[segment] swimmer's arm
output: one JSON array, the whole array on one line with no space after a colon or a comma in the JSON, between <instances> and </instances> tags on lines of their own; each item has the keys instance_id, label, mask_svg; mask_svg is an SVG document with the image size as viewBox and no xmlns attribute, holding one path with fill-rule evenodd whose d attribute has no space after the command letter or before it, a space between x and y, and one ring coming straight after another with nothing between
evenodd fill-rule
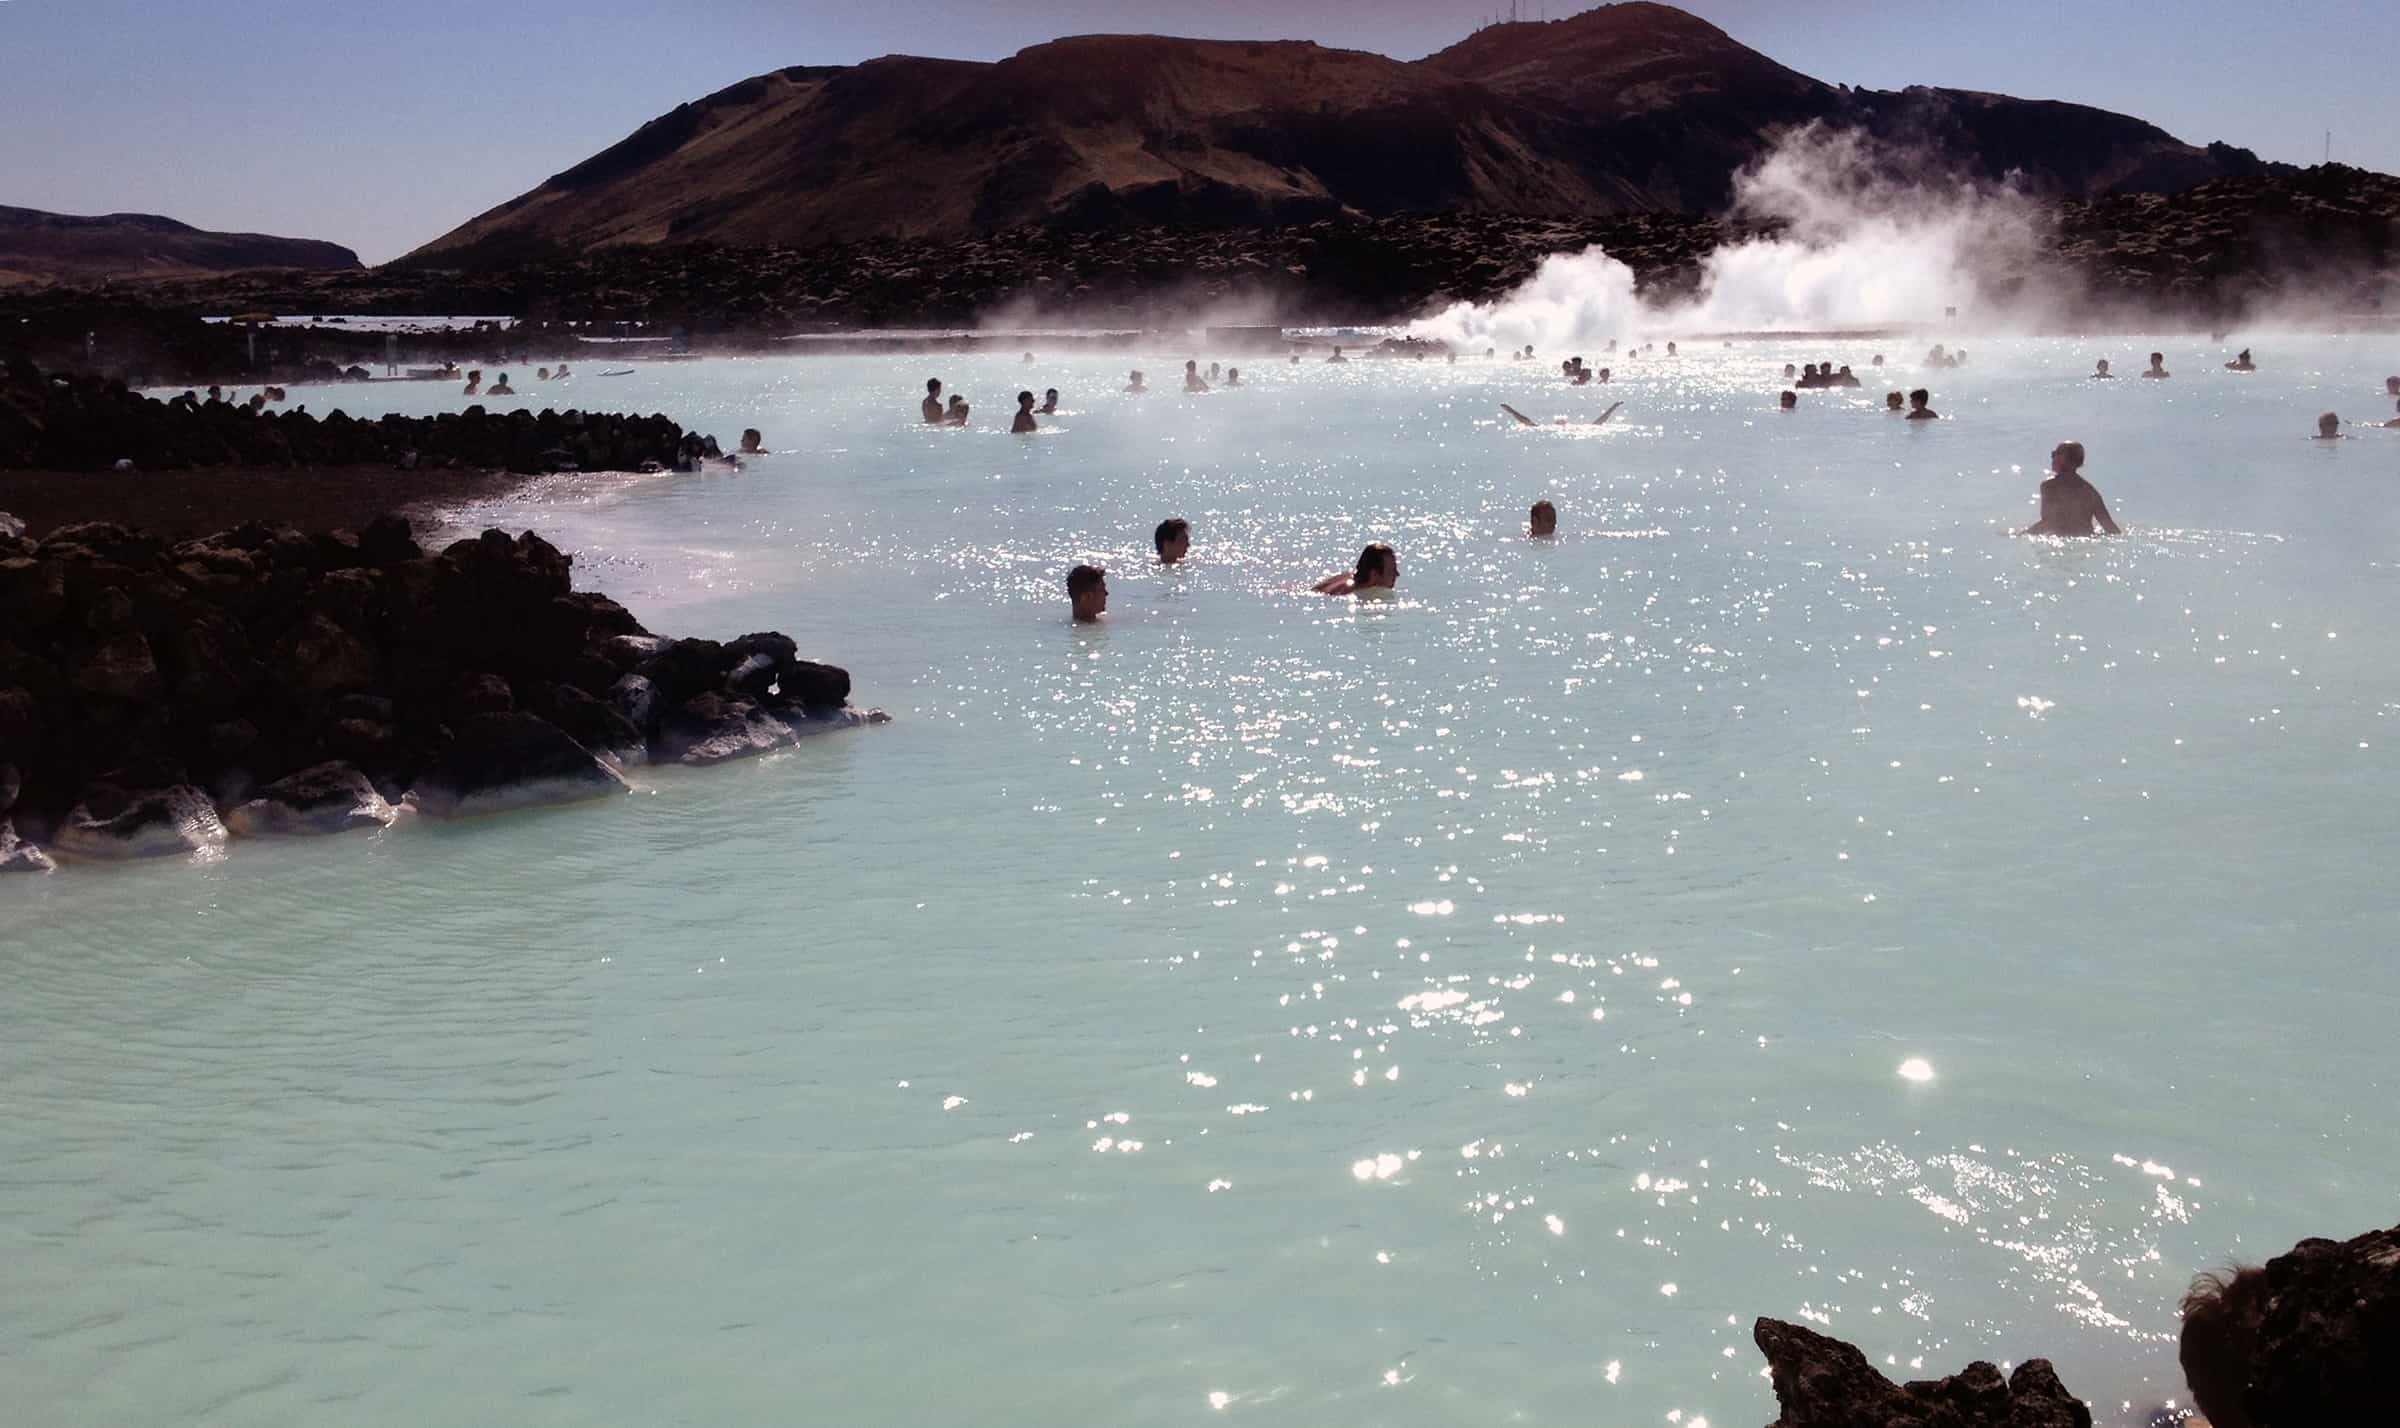
<instances>
[{"instance_id":1,"label":"swimmer's arm","mask_svg":"<svg viewBox=\"0 0 2400 1428\"><path fill-rule=\"evenodd\" d=\"M2111 516L2104 499L2096 496L2095 518L2103 530L2109 535L2113 536L2122 534L2121 529Z\"/></svg>"},{"instance_id":2,"label":"swimmer's arm","mask_svg":"<svg viewBox=\"0 0 2400 1428\"><path fill-rule=\"evenodd\" d=\"M1325 578L1310 588L1316 593L1331 595L1338 595L1351 593L1355 587L1355 576L1351 573L1342 573Z\"/></svg>"},{"instance_id":3,"label":"swimmer's arm","mask_svg":"<svg viewBox=\"0 0 2400 1428\"><path fill-rule=\"evenodd\" d=\"M1528 427L1533 427L1539 424L1505 403L1500 403L1501 409L1521 424Z\"/></svg>"},{"instance_id":4,"label":"swimmer's arm","mask_svg":"<svg viewBox=\"0 0 2400 1428\"><path fill-rule=\"evenodd\" d=\"M1594 426L1604 425L1624 404L1620 401L1614 404L1595 421Z\"/></svg>"}]
</instances>

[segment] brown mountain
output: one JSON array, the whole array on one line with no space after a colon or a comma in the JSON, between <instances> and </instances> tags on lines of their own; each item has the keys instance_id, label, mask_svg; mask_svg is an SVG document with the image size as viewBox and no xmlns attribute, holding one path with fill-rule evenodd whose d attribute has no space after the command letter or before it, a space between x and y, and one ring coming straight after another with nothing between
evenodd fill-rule
<instances>
[{"instance_id":1,"label":"brown mountain","mask_svg":"<svg viewBox=\"0 0 2400 1428\"><path fill-rule=\"evenodd\" d=\"M62 215L21 208L0 207L0 289L206 276L252 269L356 270L362 265L352 250L327 242L255 234L209 232L156 215L120 214L92 217Z\"/></svg>"},{"instance_id":2,"label":"brown mountain","mask_svg":"<svg viewBox=\"0 0 2400 1428\"><path fill-rule=\"evenodd\" d=\"M1992 177L2017 170L2035 188L2071 198L2180 187L2266 168L2246 150L2193 147L2140 120L2081 106L1937 89L1874 92L1831 86L1781 66L1693 16L1665 5L1625 2L1555 22L1498 24L1417 63L1298 42L1238 43L1141 36L1081 36L1035 46L994 64L891 56L850 67L788 68L742 82L650 122L624 141L409 255L412 264L481 267L636 244L818 245L883 237L956 238L1014 228L1210 227L1436 213L1590 217L1721 208L1733 173L1788 127L1821 119L1928 146L1943 164Z\"/></svg>"}]
</instances>

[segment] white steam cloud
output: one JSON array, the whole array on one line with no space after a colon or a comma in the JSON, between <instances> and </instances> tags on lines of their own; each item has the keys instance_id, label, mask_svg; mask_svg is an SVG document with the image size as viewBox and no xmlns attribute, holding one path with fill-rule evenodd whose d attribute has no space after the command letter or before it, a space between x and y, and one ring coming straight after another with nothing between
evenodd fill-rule
<instances>
[{"instance_id":1,"label":"white steam cloud","mask_svg":"<svg viewBox=\"0 0 2400 1428\"><path fill-rule=\"evenodd\" d=\"M1550 257L1515 291L1490 303L1459 303L1415 325L1414 332L1465 347L1534 345L1552 351L1630 335L1877 327L1939 322L1952 306L1982 327L2009 326L2037 319L2016 288L2048 236L2043 208L2015 188L1925 174L1932 165L1855 133L1811 125L1790 135L1735 178L1735 215L1781 224L1781 235L1722 246L1703 260L1699 285L1691 298L1655 305L1636 296L1634 270L1596 247Z\"/></svg>"}]
</instances>

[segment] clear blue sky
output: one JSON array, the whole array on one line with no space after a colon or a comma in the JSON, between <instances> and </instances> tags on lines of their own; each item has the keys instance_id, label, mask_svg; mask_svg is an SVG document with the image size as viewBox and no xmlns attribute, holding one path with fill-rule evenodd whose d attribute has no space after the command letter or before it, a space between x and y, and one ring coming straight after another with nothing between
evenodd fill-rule
<instances>
[{"instance_id":1,"label":"clear blue sky","mask_svg":"<svg viewBox=\"0 0 2400 1428\"><path fill-rule=\"evenodd\" d=\"M574 164L672 106L766 69L904 53L991 59L1060 34L1141 30L1216 37L1303 38L1414 59L1456 40L1491 8L1488 0L1057 0L889 3L813 0L231 0L0 0L0 50L9 70L0 98L0 203L70 212L157 211L206 227L334 239L375 262L390 258ZM1825 80L1886 88L1922 82L2084 102L2136 114L2196 143L2219 138L2282 160L2314 163L2331 128L2336 159L2400 172L2400 83L2395 83L2393 0L1930 2L1906 9L1852 0L1691 0L1687 7L1787 65Z\"/></svg>"}]
</instances>

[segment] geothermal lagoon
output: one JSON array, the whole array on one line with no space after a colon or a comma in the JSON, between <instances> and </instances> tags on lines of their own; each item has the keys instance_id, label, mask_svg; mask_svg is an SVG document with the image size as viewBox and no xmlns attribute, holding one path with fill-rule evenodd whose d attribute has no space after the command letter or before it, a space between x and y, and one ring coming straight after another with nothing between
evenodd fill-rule
<instances>
[{"instance_id":1,"label":"geothermal lagoon","mask_svg":"<svg viewBox=\"0 0 2400 1428\"><path fill-rule=\"evenodd\" d=\"M1582 348L1616 382L1571 390L1540 360L1289 365L1168 342L1125 356L716 359L520 388L522 405L665 413L727 442L756 425L775 451L738 474L557 476L450 520L538 530L653 627L720 637L781 628L896 720L711 773L640 769L628 800L19 880L0 890L0 1220L8 1241L0 1368L22 1422L1609 1423L1750 1426L1774 1413L1748 1326L1761 1313L1827 1328L1900 1379L2046 1355L2107 1423L2179 1396L2173 1306L2194 1271L2390 1217L2397 892L2387 870L2400 783L2400 430L2309 442L2318 411L2385 420L2394 341L2300 336L1702 341L1641 357ZM2051 446L2079 438L2126 539L2018 541ZM452 385L290 389L311 411L457 410ZM1400 552L1395 597L1333 600L1304 592L1377 539ZM1774 410L1783 363L1848 362L1869 385ZM1071 627L1060 580L1080 560L1109 568L1108 622ZM1057 386L1064 410L1034 438L1005 434L1017 390ZM914 423L926 376L974 403L967 431ZM1242 390L1175 391L1184 357L1240 364ZM1167 515L1193 523L1188 565L1149 564L1149 530ZM1882 393L1923 384L1944 421L1888 417ZM1585 422L1623 400L1607 427L1519 429L1497 405ZM1536 498L1559 505L1558 540L1521 537ZM1969 348L1965 368L1920 368L1932 340ZM2133 379L2154 347L2176 380Z\"/></svg>"}]
</instances>

